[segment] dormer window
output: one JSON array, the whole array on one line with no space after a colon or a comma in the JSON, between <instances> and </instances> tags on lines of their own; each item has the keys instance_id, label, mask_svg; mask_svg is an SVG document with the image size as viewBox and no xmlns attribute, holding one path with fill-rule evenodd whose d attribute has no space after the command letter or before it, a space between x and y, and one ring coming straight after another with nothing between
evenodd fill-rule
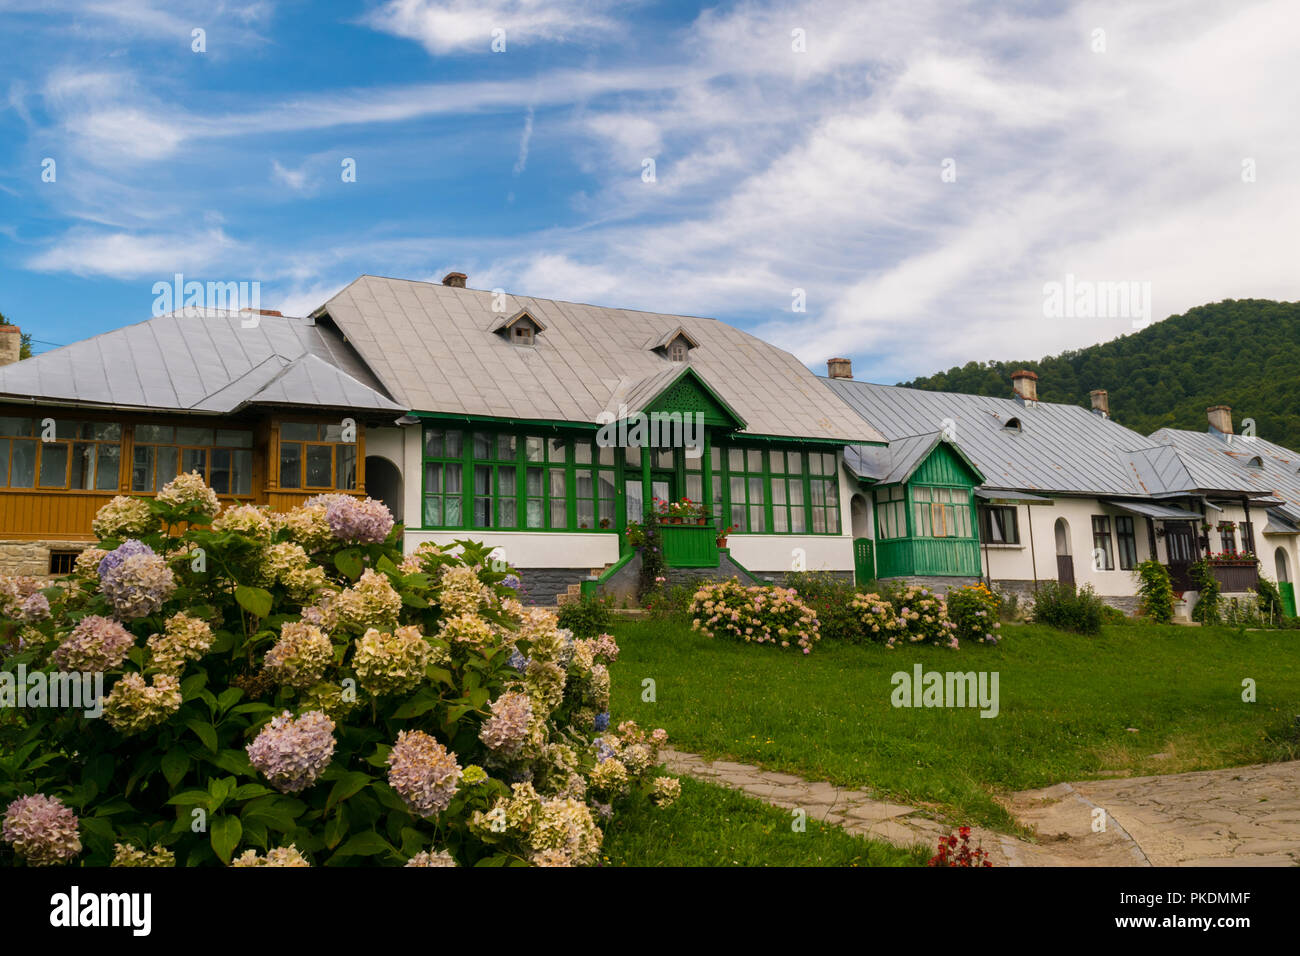
<instances>
[{"instance_id":1,"label":"dormer window","mask_svg":"<svg viewBox=\"0 0 1300 956\"><path fill-rule=\"evenodd\" d=\"M522 346L532 346L536 344L537 335L545 331L546 326L532 315L526 309L522 309L508 318L500 318L488 330L502 335L508 339L512 344Z\"/></svg>"},{"instance_id":2,"label":"dormer window","mask_svg":"<svg viewBox=\"0 0 1300 956\"><path fill-rule=\"evenodd\" d=\"M1247 463L1248 467L1259 469L1263 469L1263 461L1261 456L1253 456Z\"/></svg>"},{"instance_id":3,"label":"dormer window","mask_svg":"<svg viewBox=\"0 0 1300 956\"><path fill-rule=\"evenodd\" d=\"M678 327L669 331L650 342L647 347L652 350L658 352L668 360L675 363L683 363L687 361L691 349L698 347L699 343L682 328Z\"/></svg>"},{"instance_id":4,"label":"dormer window","mask_svg":"<svg viewBox=\"0 0 1300 956\"><path fill-rule=\"evenodd\" d=\"M1021 432L1021 423L1019 419L1014 417L1007 420L1003 426L1004 430L1017 432Z\"/></svg>"}]
</instances>

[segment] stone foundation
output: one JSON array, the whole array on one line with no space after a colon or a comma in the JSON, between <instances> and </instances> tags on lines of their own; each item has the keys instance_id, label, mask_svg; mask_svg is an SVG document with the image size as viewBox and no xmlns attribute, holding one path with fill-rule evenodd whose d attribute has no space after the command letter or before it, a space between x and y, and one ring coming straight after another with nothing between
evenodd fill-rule
<instances>
[{"instance_id":1,"label":"stone foundation","mask_svg":"<svg viewBox=\"0 0 1300 956\"><path fill-rule=\"evenodd\" d=\"M92 541L42 540L0 540L0 574L44 578L50 577L49 572L51 551L79 551L92 544Z\"/></svg>"},{"instance_id":2,"label":"stone foundation","mask_svg":"<svg viewBox=\"0 0 1300 956\"><path fill-rule=\"evenodd\" d=\"M569 586L578 584L591 576L592 568L519 568L518 573L522 584L520 600L526 605L554 606L557 602L558 595L566 594Z\"/></svg>"}]
</instances>

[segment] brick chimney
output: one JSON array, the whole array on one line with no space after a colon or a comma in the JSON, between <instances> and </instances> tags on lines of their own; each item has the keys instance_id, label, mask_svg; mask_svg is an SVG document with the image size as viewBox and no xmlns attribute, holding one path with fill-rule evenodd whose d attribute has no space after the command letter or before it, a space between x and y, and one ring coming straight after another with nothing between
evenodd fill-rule
<instances>
[{"instance_id":1,"label":"brick chimney","mask_svg":"<svg viewBox=\"0 0 1300 956\"><path fill-rule=\"evenodd\" d=\"M852 379L851 362L848 358L832 358L827 361L828 377L834 379Z\"/></svg>"},{"instance_id":2,"label":"brick chimney","mask_svg":"<svg viewBox=\"0 0 1300 956\"><path fill-rule=\"evenodd\" d=\"M1015 395L1025 402L1037 402L1037 384L1038 376L1031 371L1021 369L1011 375Z\"/></svg>"},{"instance_id":3,"label":"brick chimney","mask_svg":"<svg viewBox=\"0 0 1300 956\"><path fill-rule=\"evenodd\" d=\"M1226 405L1215 405L1207 408L1207 416L1211 430L1228 435L1233 434L1231 407Z\"/></svg>"},{"instance_id":4,"label":"brick chimney","mask_svg":"<svg viewBox=\"0 0 1300 956\"><path fill-rule=\"evenodd\" d=\"M22 335L19 327L11 325L0 325L0 367L15 363L20 360Z\"/></svg>"},{"instance_id":5,"label":"brick chimney","mask_svg":"<svg viewBox=\"0 0 1300 956\"><path fill-rule=\"evenodd\" d=\"M1109 407L1108 394L1107 390L1101 389L1095 389L1090 392L1092 410L1105 418L1109 418Z\"/></svg>"},{"instance_id":6,"label":"brick chimney","mask_svg":"<svg viewBox=\"0 0 1300 956\"><path fill-rule=\"evenodd\" d=\"M450 272L441 279L443 286L458 288L466 288L467 274L456 272Z\"/></svg>"}]
</instances>

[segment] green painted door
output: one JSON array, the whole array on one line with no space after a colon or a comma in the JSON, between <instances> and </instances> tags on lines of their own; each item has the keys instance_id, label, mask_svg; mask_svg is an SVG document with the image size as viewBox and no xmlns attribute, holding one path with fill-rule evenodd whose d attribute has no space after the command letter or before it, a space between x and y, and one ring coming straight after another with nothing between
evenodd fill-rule
<instances>
[{"instance_id":1,"label":"green painted door","mask_svg":"<svg viewBox=\"0 0 1300 956\"><path fill-rule=\"evenodd\" d=\"M855 581L856 585L863 585L867 582L875 580L876 575L873 540L866 538L857 538L853 542L854 552Z\"/></svg>"},{"instance_id":2,"label":"green painted door","mask_svg":"<svg viewBox=\"0 0 1300 956\"><path fill-rule=\"evenodd\" d=\"M1291 617L1295 617L1297 613L1294 586L1291 582L1280 582L1278 586L1279 591L1282 598L1283 608L1286 615Z\"/></svg>"}]
</instances>

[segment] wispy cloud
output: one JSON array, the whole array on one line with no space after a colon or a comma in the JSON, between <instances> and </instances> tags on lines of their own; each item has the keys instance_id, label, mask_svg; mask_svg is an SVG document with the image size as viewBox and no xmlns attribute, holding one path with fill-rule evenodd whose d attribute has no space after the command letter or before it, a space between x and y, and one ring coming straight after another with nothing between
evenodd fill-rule
<instances>
[{"instance_id":1,"label":"wispy cloud","mask_svg":"<svg viewBox=\"0 0 1300 956\"><path fill-rule=\"evenodd\" d=\"M388 0L365 17L363 22L375 29L418 42L434 55L469 52L508 52L511 44L526 46L543 42L578 42L614 33L623 26L609 14L613 9L629 5L609 0Z\"/></svg>"}]
</instances>

